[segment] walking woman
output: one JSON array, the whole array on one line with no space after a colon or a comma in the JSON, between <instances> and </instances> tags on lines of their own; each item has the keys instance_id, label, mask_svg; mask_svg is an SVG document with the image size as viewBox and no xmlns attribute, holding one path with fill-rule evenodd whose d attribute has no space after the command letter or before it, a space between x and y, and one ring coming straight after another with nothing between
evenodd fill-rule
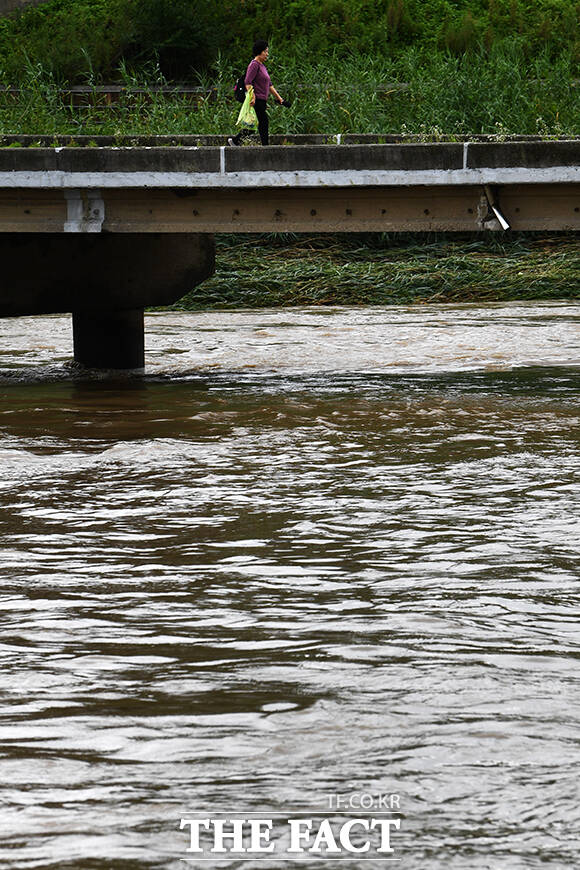
<instances>
[{"instance_id":1,"label":"walking woman","mask_svg":"<svg viewBox=\"0 0 580 870\"><path fill-rule=\"evenodd\" d=\"M246 91L253 85L254 93L254 101L250 104L254 106L258 120L258 130L262 145L269 145L268 133L269 125L266 107L268 97L271 93L281 106L285 102L280 95L272 85L271 80L265 65L269 53L268 44L265 40L257 40L253 47L253 53L254 57L247 69L245 79ZM228 138L228 145L239 146L244 135L248 135L248 131L242 130L235 136Z\"/></svg>"}]
</instances>

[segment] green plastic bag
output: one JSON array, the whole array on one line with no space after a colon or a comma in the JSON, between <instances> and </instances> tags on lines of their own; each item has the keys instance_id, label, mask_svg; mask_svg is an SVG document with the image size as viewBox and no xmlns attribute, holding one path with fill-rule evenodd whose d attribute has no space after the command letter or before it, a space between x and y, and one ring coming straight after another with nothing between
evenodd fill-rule
<instances>
[{"instance_id":1,"label":"green plastic bag","mask_svg":"<svg viewBox=\"0 0 580 870\"><path fill-rule=\"evenodd\" d=\"M254 107L249 104L254 95L253 87L250 87L246 94L246 96L239 113L236 125L246 130L256 131L258 127L258 119Z\"/></svg>"}]
</instances>

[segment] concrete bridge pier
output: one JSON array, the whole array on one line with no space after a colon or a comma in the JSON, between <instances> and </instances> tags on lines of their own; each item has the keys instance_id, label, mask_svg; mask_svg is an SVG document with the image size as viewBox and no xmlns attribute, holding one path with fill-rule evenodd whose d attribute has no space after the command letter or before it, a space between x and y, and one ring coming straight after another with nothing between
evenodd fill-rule
<instances>
[{"instance_id":1,"label":"concrete bridge pier","mask_svg":"<svg viewBox=\"0 0 580 870\"><path fill-rule=\"evenodd\" d=\"M214 273L215 247L213 235L196 233L144 233L69 232L65 233L0 233L0 317L73 312L74 359L78 362L92 368L128 369L144 367L144 307L170 305Z\"/></svg>"},{"instance_id":2,"label":"concrete bridge pier","mask_svg":"<svg viewBox=\"0 0 580 870\"><path fill-rule=\"evenodd\" d=\"M145 368L144 309L140 309L99 311L73 311L73 340L75 361L89 368L128 369Z\"/></svg>"}]
</instances>

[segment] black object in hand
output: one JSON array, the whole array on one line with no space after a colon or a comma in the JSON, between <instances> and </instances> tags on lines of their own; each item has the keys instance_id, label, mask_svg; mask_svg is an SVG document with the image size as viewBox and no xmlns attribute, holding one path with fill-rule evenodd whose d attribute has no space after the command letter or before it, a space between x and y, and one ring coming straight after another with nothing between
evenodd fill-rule
<instances>
[{"instance_id":1,"label":"black object in hand","mask_svg":"<svg viewBox=\"0 0 580 870\"><path fill-rule=\"evenodd\" d=\"M288 108L291 107L293 101L285 99L283 101L282 99L281 105Z\"/></svg>"}]
</instances>

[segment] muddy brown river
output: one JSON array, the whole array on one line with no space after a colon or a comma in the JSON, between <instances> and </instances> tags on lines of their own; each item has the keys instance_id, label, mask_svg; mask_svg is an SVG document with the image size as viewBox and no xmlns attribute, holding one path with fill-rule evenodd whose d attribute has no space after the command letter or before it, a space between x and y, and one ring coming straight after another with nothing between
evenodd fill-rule
<instances>
[{"instance_id":1,"label":"muddy brown river","mask_svg":"<svg viewBox=\"0 0 580 870\"><path fill-rule=\"evenodd\" d=\"M0 864L4 870L173 870L177 868L399 867L403 870L570 870L580 863L579 482L580 306L570 303L315 309L151 314L146 317L146 373L84 373L71 365L71 323L67 316L18 318L0 321L0 798ZM215 825L200 828L200 852L191 851L191 821L269 819L270 852L253 852L245 823L242 852L215 852ZM304 819L301 851L290 852L291 820ZM380 851L378 818L391 820L389 850Z\"/></svg>"}]
</instances>

